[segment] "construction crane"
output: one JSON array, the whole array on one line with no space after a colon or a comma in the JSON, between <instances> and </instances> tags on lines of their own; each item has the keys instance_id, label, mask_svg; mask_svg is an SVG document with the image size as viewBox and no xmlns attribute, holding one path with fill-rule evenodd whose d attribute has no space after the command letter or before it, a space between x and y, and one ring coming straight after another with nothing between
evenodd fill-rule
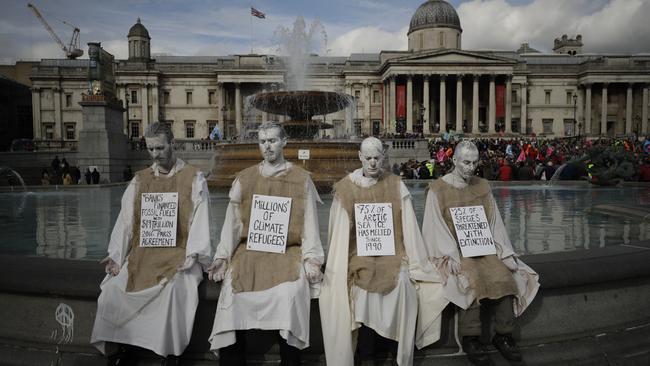
<instances>
[{"instance_id":1,"label":"construction crane","mask_svg":"<svg viewBox=\"0 0 650 366\"><path fill-rule=\"evenodd\" d=\"M73 28L73 34L67 47L53 30L44 18L39 11L33 4L29 3L27 6L32 10L35 15L50 34L52 37L59 45L65 53L66 57L69 59L75 59L83 55L83 50L79 48L79 35L80 29L64 21L61 21L65 24Z\"/></svg>"}]
</instances>

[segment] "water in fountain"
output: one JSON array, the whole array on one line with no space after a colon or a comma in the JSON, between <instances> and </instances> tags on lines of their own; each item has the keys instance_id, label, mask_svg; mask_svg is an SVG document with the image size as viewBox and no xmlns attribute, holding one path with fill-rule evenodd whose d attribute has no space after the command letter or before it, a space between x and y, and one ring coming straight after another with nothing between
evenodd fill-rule
<instances>
[{"instance_id":1,"label":"water in fountain","mask_svg":"<svg viewBox=\"0 0 650 366\"><path fill-rule=\"evenodd\" d=\"M19 173L18 173L14 170L10 168L5 166L1 166L0 169L0 177L6 177L9 184L12 187L16 185L16 183L20 184L23 190L26 190L26 186L23 179Z\"/></svg>"}]
</instances>

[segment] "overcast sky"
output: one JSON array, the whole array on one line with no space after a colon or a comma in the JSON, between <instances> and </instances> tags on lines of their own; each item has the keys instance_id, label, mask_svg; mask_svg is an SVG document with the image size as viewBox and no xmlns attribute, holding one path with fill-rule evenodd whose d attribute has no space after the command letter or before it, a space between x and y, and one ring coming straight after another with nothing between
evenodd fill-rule
<instances>
[{"instance_id":1,"label":"overcast sky","mask_svg":"<svg viewBox=\"0 0 650 366\"><path fill-rule=\"evenodd\" d=\"M64 20L80 28L82 47L87 54L86 42L99 41L105 49L121 59L128 56L126 34L139 16L151 34L152 53L175 55L224 55L250 53L252 45L254 53L278 53L278 27L291 27L297 16L303 16L308 25L317 20L323 25L327 38L326 46L310 51L333 56L345 56L355 52L378 52L382 50L406 50L408 25L411 17L423 0L258 0L252 1L192 0L32 0L64 43L69 40L73 30L59 20ZM582 33L585 52L634 54L650 52L650 0L450 0L461 20L463 50L516 50L523 41L543 52L551 52L554 38L567 34L571 37ZM11 63L21 59L62 58L63 53L27 6L28 1L0 0L0 63ZM250 18L250 5L267 14L265 19Z\"/></svg>"}]
</instances>

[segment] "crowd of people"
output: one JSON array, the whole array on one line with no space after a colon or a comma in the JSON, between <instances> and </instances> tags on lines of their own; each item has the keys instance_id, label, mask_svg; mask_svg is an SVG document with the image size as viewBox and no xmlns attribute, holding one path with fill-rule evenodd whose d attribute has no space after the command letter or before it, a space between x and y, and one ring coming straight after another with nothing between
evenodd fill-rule
<instances>
[{"instance_id":1,"label":"crowd of people","mask_svg":"<svg viewBox=\"0 0 650 366\"><path fill-rule=\"evenodd\" d=\"M532 137L533 138L486 138L473 140L479 149L481 163L475 174L487 179L504 181L519 180L569 180L594 179L595 164L601 163L607 165L612 163L600 161L597 157L605 152L617 154L619 160L624 160L628 164L620 179L628 181L650 181L650 138L642 139L615 139L609 138L592 140L578 137L568 138L544 139ZM451 158L458 140L453 139L431 139L429 145L430 159L422 161L412 160L392 165L393 173L401 176L405 179L435 179L449 172L452 167Z\"/></svg>"},{"instance_id":2,"label":"crowd of people","mask_svg":"<svg viewBox=\"0 0 650 366\"><path fill-rule=\"evenodd\" d=\"M64 157L60 161L57 154L52 161L49 168L43 168L41 172L41 185L72 185L83 184L81 171L78 166L71 166ZM100 174L94 166L92 172L89 166L84 174L85 184L99 184L100 180Z\"/></svg>"}]
</instances>

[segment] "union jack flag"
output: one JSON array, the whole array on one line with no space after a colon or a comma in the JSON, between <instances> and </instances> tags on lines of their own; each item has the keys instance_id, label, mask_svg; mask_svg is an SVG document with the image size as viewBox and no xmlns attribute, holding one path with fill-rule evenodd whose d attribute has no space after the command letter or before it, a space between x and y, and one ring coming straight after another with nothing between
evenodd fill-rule
<instances>
[{"instance_id":1,"label":"union jack flag","mask_svg":"<svg viewBox=\"0 0 650 366\"><path fill-rule=\"evenodd\" d=\"M251 7L251 15L261 19L265 19L265 13L262 12L258 10L253 7Z\"/></svg>"}]
</instances>

